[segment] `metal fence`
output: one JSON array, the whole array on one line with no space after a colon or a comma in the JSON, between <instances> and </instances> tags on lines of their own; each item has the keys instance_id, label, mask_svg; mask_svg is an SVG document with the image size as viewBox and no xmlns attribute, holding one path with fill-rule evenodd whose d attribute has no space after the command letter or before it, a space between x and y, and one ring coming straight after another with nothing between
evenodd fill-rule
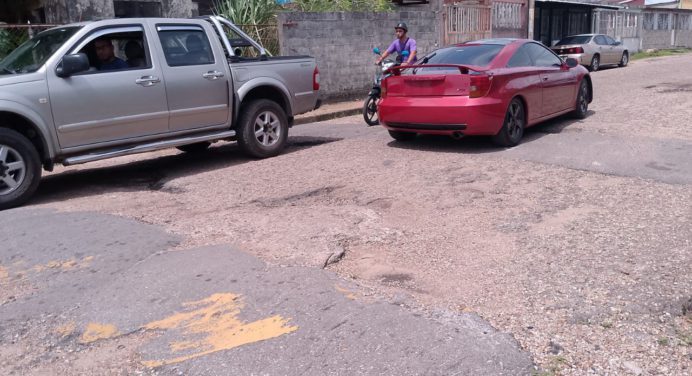
<instances>
[{"instance_id":1,"label":"metal fence","mask_svg":"<svg viewBox=\"0 0 692 376\"><path fill-rule=\"evenodd\" d=\"M637 51L641 49L655 48L692 47L692 12L683 10L655 10L651 9L641 10L628 9L614 10L606 10L600 9L594 11L593 28L594 33L606 34L624 43L632 51Z\"/></svg>"},{"instance_id":2,"label":"metal fence","mask_svg":"<svg viewBox=\"0 0 692 376\"><path fill-rule=\"evenodd\" d=\"M641 24L643 18L641 11L637 10L600 10L594 11L594 32L608 35L616 39L629 38L635 38L640 37Z\"/></svg>"},{"instance_id":3,"label":"metal fence","mask_svg":"<svg viewBox=\"0 0 692 376\"><path fill-rule=\"evenodd\" d=\"M492 6L472 4L445 4L445 44L452 44L465 42L471 40L481 39L490 37L492 32Z\"/></svg>"},{"instance_id":4,"label":"metal fence","mask_svg":"<svg viewBox=\"0 0 692 376\"><path fill-rule=\"evenodd\" d=\"M4 58L7 55L14 49L37 33L55 26L57 25L36 24L32 25L26 24L0 24L0 59Z\"/></svg>"},{"instance_id":5,"label":"metal fence","mask_svg":"<svg viewBox=\"0 0 692 376\"><path fill-rule=\"evenodd\" d=\"M495 1L492 5L493 29L523 29L524 25L523 20L523 4L521 3L506 2L500 1Z\"/></svg>"}]
</instances>

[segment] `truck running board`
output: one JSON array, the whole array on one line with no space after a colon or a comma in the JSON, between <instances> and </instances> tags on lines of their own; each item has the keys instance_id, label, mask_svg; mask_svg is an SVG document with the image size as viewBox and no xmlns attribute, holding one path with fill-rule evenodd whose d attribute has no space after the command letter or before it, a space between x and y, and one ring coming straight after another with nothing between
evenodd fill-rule
<instances>
[{"instance_id":1,"label":"truck running board","mask_svg":"<svg viewBox=\"0 0 692 376\"><path fill-rule=\"evenodd\" d=\"M110 149L83 155L78 155L72 156L63 160L62 164L67 166L91 162L104 159L135 154L147 152L201 142L218 140L228 138L235 137L236 133L234 130L227 130L222 132L218 132L197 136L190 136L148 143Z\"/></svg>"}]
</instances>

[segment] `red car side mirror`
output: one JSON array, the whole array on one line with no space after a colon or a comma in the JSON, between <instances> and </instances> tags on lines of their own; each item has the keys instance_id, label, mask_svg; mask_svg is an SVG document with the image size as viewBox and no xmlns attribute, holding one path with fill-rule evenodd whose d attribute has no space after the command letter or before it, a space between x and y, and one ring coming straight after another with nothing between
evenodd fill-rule
<instances>
[{"instance_id":1,"label":"red car side mirror","mask_svg":"<svg viewBox=\"0 0 692 376\"><path fill-rule=\"evenodd\" d=\"M572 58L567 58L564 65L568 68L570 69L575 67L579 65L579 63L576 59Z\"/></svg>"}]
</instances>

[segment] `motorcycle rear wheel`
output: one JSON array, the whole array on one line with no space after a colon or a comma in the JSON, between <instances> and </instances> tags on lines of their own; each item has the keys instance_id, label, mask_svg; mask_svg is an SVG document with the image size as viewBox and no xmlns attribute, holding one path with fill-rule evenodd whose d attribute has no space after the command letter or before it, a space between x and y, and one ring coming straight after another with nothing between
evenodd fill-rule
<instances>
[{"instance_id":1,"label":"motorcycle rear wheel","mask_svg":"<svg viewBox=\"0 0 692 376\"><path fill-rule=\"evenodd\" d=\"M366 123L370 126L374 126L379 124L379 120L377 110L377 103L378 97L373 96L369 96L365 101L363 107L363 116Z\"/></svg>"}]
</instances>

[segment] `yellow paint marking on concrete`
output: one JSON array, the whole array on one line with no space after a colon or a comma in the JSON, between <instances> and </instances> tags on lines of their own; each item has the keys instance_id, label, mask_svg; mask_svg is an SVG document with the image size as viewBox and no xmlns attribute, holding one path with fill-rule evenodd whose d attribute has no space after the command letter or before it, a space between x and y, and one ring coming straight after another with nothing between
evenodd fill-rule
<instances>
[{"instance_id":1,"label":"yellow paint marking on concrete","mask_svg":"<svg viewBox=\"0 0 692 376\"><path fill-rule=\"evenodd\" d=\"M92 261L94 260L94 256L87 256L83 258L82 257L81 263L80 261L79 265L81 268L85 268L89 266Z\"/></svg>"},{"instance_id":2,"label":"yellow paint marking on concrete","mask_svg":"<svg viewBox=\"0 0 692 376\"><path fill-rule=\"evenodd\" d=\"M335 285L335 289L345 295L348 299L355 300L356 300L357 296L357 295L350 290L339 286L340 285Z\"/></svg>"},{"instance_id":3,"label":"yellow paint marking on concrete","mask_svg":"<svg viewBox=\"0 0 692 376\"><path fill-rule=\"evenodd\" d=\"M177 313L167 318L147 324L143 328L151 330L164 329L181 329L184 335L196 337L195 339L171 343L169 347L174 356L168 359L147 361L142 363L148 367L157 367L177 363L248 344L273 338L296 331L299 327L288 325L290 319L285 319L278 315L246 324L237 318L244 305L240 296L229 293L216 293L205 299L183 304L190 310ZM188 354L176 354L184 351L193 352Z\"/></svg>"},{"instance_id":4,"label":"yellow paint marking on concrete","mask_svg":"<svg viewBox=\"0 0 692 376\"><path fill-rule=\"evenodd\" d=\"M84 344L94 342L98 340L111 338L119 335L120 334L116 326L109 324L89 323L85 331L80 338L80 342Z\"/></svg>"},{"instance_id":5,"label":"yellow paint marking on concrete","mask_svg":"<svg viewBox=\"0 0 692 376\"><path fill-rule=\"evenodd\" d=\"M68 323L63 325L56 328L55 332L62 337L66 337L70 335L74 332L76 328L76 324L74 322L70 322Z\"/></svg>"},{"instance_id":6,"label":"yellow paint marking on concrete","mask_svg":"<svg viewBox=\"0 0 692 376\"><path fill-rule=\"evenodd\" d=\"M75 269L80 269L88 267L94 258L93 256L88 256L79 260L72 258L68 260L59 261L55 260L51 261L45 264L39 264L34 266L31 270L38 273L51 269L60 269L64 271L67 271Z\"/></svg>"},{"instance_id":7,"label":"yellow paint marking on concrete","mask_svg":"<svg viewBox=\"0 0 692 376\"><path fill-rule=\"evenodd\" d=\"M8 270L1 265L0 266L0 283L3 283L9 280L9 274Z\"/></svg>"}]
</instances>

